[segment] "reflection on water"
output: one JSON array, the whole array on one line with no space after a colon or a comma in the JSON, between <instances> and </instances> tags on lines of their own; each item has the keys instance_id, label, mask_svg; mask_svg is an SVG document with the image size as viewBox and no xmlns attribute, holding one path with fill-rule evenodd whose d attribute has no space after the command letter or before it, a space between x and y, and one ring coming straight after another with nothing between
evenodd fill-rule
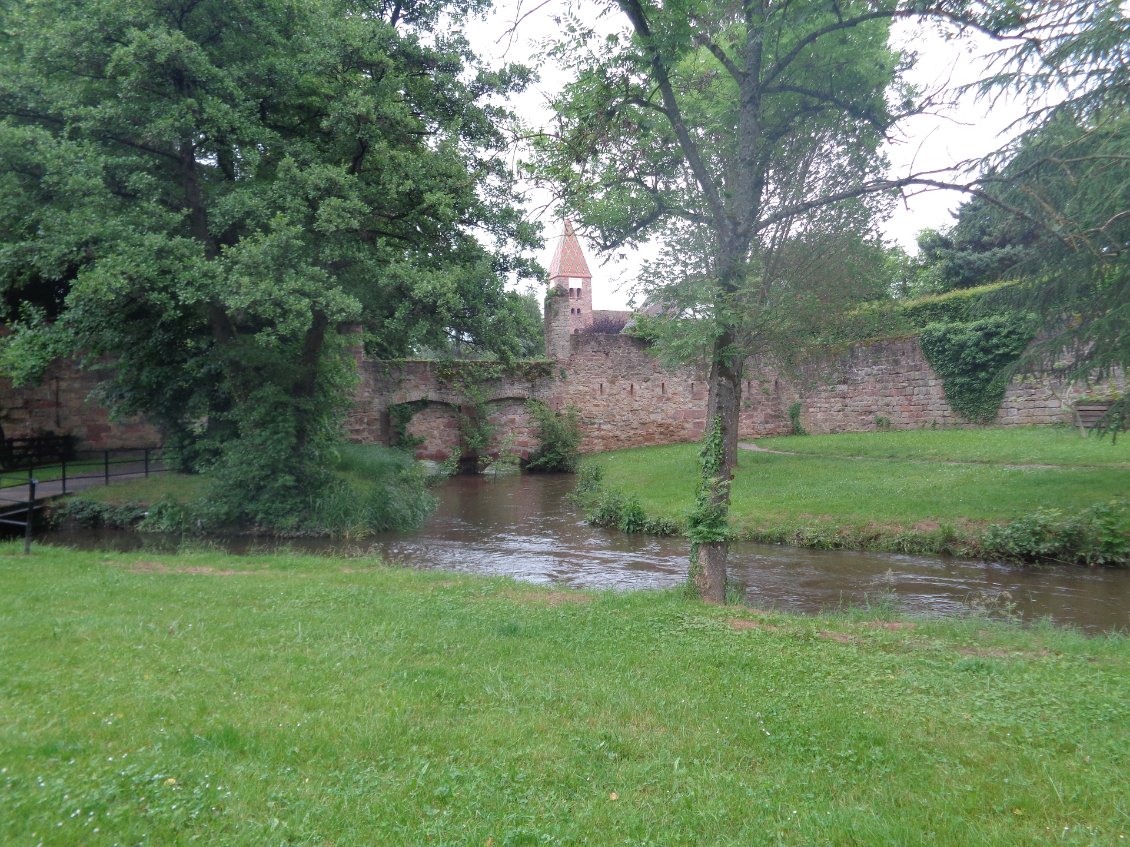
<instances>
[{"instance_id":1,"label":"reflection on water","mask_svg":"<svg viewBox=\"0 0 1130 847\"><path fill-rule=\"evenodd\" d=\"M943 558L835 551L816 551L770 545L736 544L730 549L731 579L756 608L806 612L882 603L911 614L958 614L978 606L1022 615L1026 619L1045 617L1092 631L1130 630L1130 571L1048 568L1035 569ZM393 562L418 567L510 576L527 581L583 587L626 589L669 587L685 581L689 546L685 539L636 537L588 526L566 498L575 480L570 476L514 476L496 478L456 477L439 488L439 508L417 533L384 535L364 541L360 546ZM144 541L134 534L55 533L50 540L80 546L137 546ZM341 542L320 540L285 543L314 553L342 548ZM235 552L264 546L262 540L232 539L224 544Z\"/></svg>"}]
</instances>

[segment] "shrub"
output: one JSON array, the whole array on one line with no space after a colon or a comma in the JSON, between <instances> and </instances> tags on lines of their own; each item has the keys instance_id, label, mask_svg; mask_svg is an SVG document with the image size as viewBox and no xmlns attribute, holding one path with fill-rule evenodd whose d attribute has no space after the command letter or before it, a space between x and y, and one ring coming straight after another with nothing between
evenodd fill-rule
<instances>
[{"instance_id":1,"label":"shrub","mask_svg":"<svg viewBox=\"0 0 1130 847\"><path fill-rule=\"evenodd\" d=\"M51 511L51 522L72 521L83 527L94 528L100 527L119 528L130 528L138 525L146 516L146 507L141 503L112 504L92 500L77 496L73 496L65 499Z\"/></svg>"},{"instance_id":2,"label":"shrub","mask_svg":"<svg viewBox=\"0 0 1130 847\"><path fill-rule=\"evenodd\" d=\"M530 399L527 403L527 408L537 424L537 436L539 444L526 466L529 471L576 473L580 457L579 448L582 438L579 413L575 407L570 407L563 413L552 410L544 402Z\"/></svg>"},{"instance_id":3,"label":"shrub","mask_svg":"<svg viewBox=\"0 0 1130 847\"><path fill-rule=\"evenodd\" d=\"M988 556L1029 563L1042 562L1076 563L1092 566L1130 566L1130 501L1113 501L1090 507L1072 515L1056 509L1043 509L1005 525L991 525L984 533L981 542L983 553Z\"/></svg>"},{"instance_id":4,"label":"shrub","mask_svg":"<svg viewBox=\"0 0 1130 847\"><path fill-rule=\"evenodd\" d=\"M621 531L631 534L645 532L647 528L647 517L638 499L634 496L624 500L618 525Z\"/></svg>"}]
</instances>

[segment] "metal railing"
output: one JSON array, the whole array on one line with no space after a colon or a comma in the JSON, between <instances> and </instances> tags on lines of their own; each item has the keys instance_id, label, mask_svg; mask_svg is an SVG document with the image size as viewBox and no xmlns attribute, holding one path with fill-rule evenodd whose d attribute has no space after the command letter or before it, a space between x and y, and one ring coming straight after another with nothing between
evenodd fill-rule
<instances>
[{"instance_id":1,"label":"metal railing","mask_svg":"<svg viewBox=\"0 0 1130 847\"><path fill-rule=\"evenodd\" d=\"M74 456L76 439L72 436L49 433L41 435L24 437L13 437L0 439L0 473L24 466L58 462L70 459Z\"/></svg>"},{"instance_id":2,"label":"metal railing","mask_svg":"<svg viewBox=\"0 0 1130 847\"><path fill-rule=\"evenodd\" d=\"M0 524L24 528L25 552L29 552L35 514L50 499L99 485L108 485L114 478L131 477L148 478L151 474L165 471L160 448L138 448L75 452L72 459L13 469L0 474Z\"/></svg>"}]
</instances>

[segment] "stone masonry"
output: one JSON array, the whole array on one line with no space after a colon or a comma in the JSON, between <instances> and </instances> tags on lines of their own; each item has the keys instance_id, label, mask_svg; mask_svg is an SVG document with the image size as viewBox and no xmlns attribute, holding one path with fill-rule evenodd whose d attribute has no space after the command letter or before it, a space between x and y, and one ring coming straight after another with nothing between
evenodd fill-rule
<instances>
[{"instance_id":1,"label":"stone masonry","mask_svg":"<svg viewBox=\"0 0 1130 847\"><path fill-rule=\"evenodd\" d=\"M584 452L698 440L706 427L707 376L703 368L690 365L666 369L643 342L626 335L592 332L603 318L625 318L625 314L592 310L591 274L573 227L567 222L554 254L545 306L545 346L552 367L522 369L528 376L509 375L477 385L495 435L490 450L514 452L525 458L537 447L535 429L525 402L536 398L556 409L577 408L582 422ZM744 438L790 432L789 407L799 402L801 424L812 433L966 426L945 400L942 382L926 362L916 336L861 343L837 353L814 354L798 376L788 379L756 359L746 363L739 431ZM391 408L405 403L412 412L406 433L422 441L416 455L441 461L460 448L460 422L476 412L468 397L441 374L441 364L425 361L372 361L364 359L358 342L353 343L359 378L353 406L345 425L346 436L353 441L387 443L393 438ZM40 387L16 390L0 379L0 421L9 437L52 432L76 435L82 448L149 446L158 442L158 433L140 421L111 422L105 410L89 401L98 376L59 362ZM1050 424L1070 421L1069 401L1043 380L1017 379L1009 386L996 423L1004 425Z\"/></svg>"},{"instance_id":2,"label":"stone masonry","mask_svg":"<svg viewBox=\"0 0 1130 847\"><path fill-rule=\"evenodd\" d=\"M71 361L58 361L51 367L39 386L15 389L9 379L0 377L0 423L7 438L21 438L49 433L73 435L79 449L106 449L152 447L161 444L159 433L141 419L112 420L106 409L91 399L100 381L98 372L79 370Z\"/></svg>"}]
</instances>

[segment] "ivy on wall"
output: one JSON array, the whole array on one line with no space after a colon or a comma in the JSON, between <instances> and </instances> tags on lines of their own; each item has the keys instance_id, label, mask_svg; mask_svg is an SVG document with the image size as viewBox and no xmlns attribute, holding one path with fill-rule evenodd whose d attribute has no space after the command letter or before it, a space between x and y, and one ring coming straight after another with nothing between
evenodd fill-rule
<instances>
[{"instance_id":1,"label":"ivy on wall","mask_svg":"<svg viewBox=\"0 0 1130 847\"><path fill-rule=\"evenodd\" d=\"M420 400L390 405L388 409L390 424L390 445L410 452L423 443L424 439L409 434L408 427L414 415L427 404L428 400Z\"/></svg>"},{"instance_id":2,"label":"ivy on wall","mask_svg":"<svg viewBox=\"0 0 1130 847\"><path fill-rule=\"evenodd\" d=\"M942 379L945 396L951 407L966 420L975 423L988 423L994 420L1007 388L1010 375L1008 369L1020 356L1034 336L1035 320L1025 312L990 316L970 322L936 322L925 326L920 332L920 345L927 361Z\"/></svg>"},{"instance_id":3,"label":"ivy on wall","mask_svg":"<svg viewBox=\"0 0 1130 847\"><path fill-rule=\"evenodd\" d=\"M437 380L440 384L460 387L473 384L480 384L509 377L532 381L553 376L555 362L548 359L514 360L505 363L491 360L453 360L436 360L431 366Z\"/></svg>"}]
</instances>

